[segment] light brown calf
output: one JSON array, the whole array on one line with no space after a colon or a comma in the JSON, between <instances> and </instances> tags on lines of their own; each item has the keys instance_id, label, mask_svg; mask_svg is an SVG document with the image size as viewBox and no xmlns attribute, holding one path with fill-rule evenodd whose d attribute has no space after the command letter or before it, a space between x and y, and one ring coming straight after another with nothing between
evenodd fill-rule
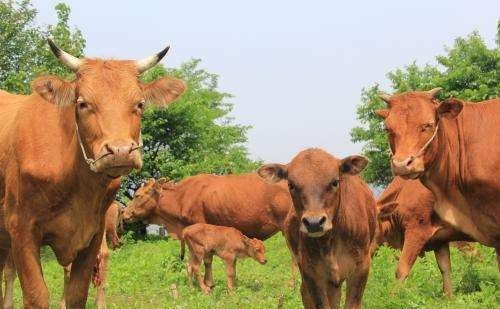
<instances>
[{"instance_id":1,"label":"light brown calf","mask_svg":"<svg viewBox=\"0 0 500 309\"><path fill-rule=\"evenodd\" d=\"M376 227L376 216L375 201L369 187L356 175L367 165L367 159L361 156L350 156L340 160L320 149L308 149L301 152L288 164L269 164L259 168L259 175L272 182L283 179L287 179L294 206L290 211L285 222L285 235L288 244L299 266L302 278L301 294L305 309L339 308L341 299L341 286L345 280L347 284L346 308L360 308L362 296L368 276L371 259L370 249L374 240Z\"/></svg>"},{"instance_id":2,"label":"light brown calf","mask_svg":"<svg viewBox=\"0 0 500 309\"><path fill-rule=\"evenodd\" d=\"M214 255L219 256L225 263L227 275L227 285L229 290L233 290L236 273L236 260L243 258L250 257L262 264L266 263L264 242L255 238L248 238L235 228L212 225L208 224L198 223L185 228L182 233L183 238L189 248L190 256L187 269L188 273L188 279L191 286L194 275L204 293L209 293L213 286L212 261ZM205 275L203 280L199 271L202 260L205 265Z\"/></svg>"}]
</instances>

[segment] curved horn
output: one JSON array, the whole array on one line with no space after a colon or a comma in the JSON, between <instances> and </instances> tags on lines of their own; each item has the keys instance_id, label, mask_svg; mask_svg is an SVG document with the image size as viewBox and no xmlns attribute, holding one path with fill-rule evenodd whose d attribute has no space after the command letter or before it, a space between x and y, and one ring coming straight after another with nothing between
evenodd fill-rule
<instances>
[{"instance_id":1,"label":"curved horn","mask_svg":"<svg viewBox=\"0 0 500 309\"><path fill-rule=\"evenodd\" d=\"M384 93L381 93L377 96L380 96L378 97L384 101L389 104L390 102L390 96Z\"/></svg>"},{"instance_id":2,"label":"curved horn","mask_svg":"<svg viewBox=\"0 0 500 309\"><path fill-rule=\"evenodd\" d=\"M82 63L81 59L75 57L61 49L54 43L52 39L48 38L47 40L49 44L51 50L56 57L66 66L71 70L76 72Z\"/></svg>"},{"instance_id":3,"label":"curved horn","mask_svg":"<svg viewBox=\"0 0 500 309\"><path fill-rule=\"evenodd\" d=\"M151 68L159 62L165 56L168 51L170 47L171 46L168 46L158 53L143 59L135 61L135 64L140 75L141 72L142 73Z\"/></svg>"},{"instance_id":4,"label":"curved horn","mask_svg":"<svg viewBox=\"0 0 500 309\"><path fill-rule=\"evenodd\" d=\"M441 87L437 87L437 88L432 89L426 92L432 97L433 99L441 90L442 92L442 88Z\"/></svg>"}]
</instances>

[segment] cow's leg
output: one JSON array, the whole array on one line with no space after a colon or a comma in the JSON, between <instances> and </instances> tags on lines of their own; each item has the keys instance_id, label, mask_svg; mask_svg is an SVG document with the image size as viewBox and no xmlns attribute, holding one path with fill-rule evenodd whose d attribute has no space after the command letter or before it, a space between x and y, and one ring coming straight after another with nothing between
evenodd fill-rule
<instances>
[{"instance_id":1,"label":"cow's leg","mask_svg":"<svg viewBox=\"0 0 500 309\"><path fill-rule=\"evenodd\" d=\"M226 268L227 282L227 286L229 291L235 290L234 289L234 285L236 277L236 257L228 257L224 259L224 260Z\"/></svg>"},{"instance_id":2,"label":"cow's leg","mask_svg":"<svg viewBox=\"0 0 500 309\"><path fill-rule=\"evenodd\" d=\"M358 266L354 273L349 276L346 281L347 284L345 308L354 309L361 308L361 302L363 294L365 288L369 273L369 268L371 260L368 255L366 262Z\"/></svg>"},{"instance_id":3,"label":"cow's leg","mask_svg":"<svg viewBox=\"0 0 500 309\"><path fill-rule=\"evenodd\" d=\"M79 252L72 264L70 276L68 284L64 287L65 298L67 307L72 309L81 308L85 308L87 298L88 294L88 290L93 270L100 247L103 236L103 230L101 230L93 237L88 247Z\"/></svg>"},{"instance_id":4,"label":"cow's leg","mask_svg":"<svg viewBox=\"0 0 500 309\"><path fill-rule=\"evenodd\" d=\"M103 238L100 249L99 256L99 263L94 267L97 267L97 279L95 282L97 290L96 295L96 305L98 309L106 309L105 290L106 281L107 273L107 269L109 258L109 249L106 242L106 238Z\"/></svg>"},{"instance_id":5,"label":"cow's leg","mask_svg":"<svg viewBox=\"0 0 500 309\"><path fill-rule=\"evenodd\" d=\"M315 279L319 276L314 276L302 273L301 293L302 299L303 304L305 309L321 309L325 308L325 309L329 308L328 305L329 301L323 288L323 286L319 286Z\"/></svg>"},{"instance_id":6,"label":"cow's leg","mask_svg":"<svg viewBox=\"0 0 500 309\"><path fill-rule=\"evenodd\" d=\"M191 280L192 276L195 276L197 280L202 291L206 294L210 293L210 288L206 286L202 277L200 273L200 267L205 254L202 247L196 245L188 244L190 251L190 258L188 264L188 274Z\"/></svg>"},{"instance_id":7,"label":"cow's leg","mask_svg":"<svg viewBox=\"0 0 500 309\"><path fill-rule=\"evenodd\" d=\"M396 273L396 277L399 283L403 283L409 274L410 271L418 256L423 249L426 242L430 239L431 235L430 233L426 233L422 235L422 231L408 231L408 229L405 233L404 243L401 255L398 262Z\"/></svg>"},{"instance_id":8,"label":"cow's leg","mask_svg":"<svg viewBox=\"0 0 500 309\"><path fill-rule=\"evenodd\" d=\"M3 308L7 305L8 305L9 300L7 297L8 289L7 284L8 286L8 279L7 274L9 270L7 269L15 266L12 265L14 264L8 265L12 262L13 264L11 256L9 254L9 250L2 249L1 251L0 249L0 277L1 279L4 274L5 271L5 284L6 286L5 297L2 296L4 296L2 292L2 286L0 283L0 302L1 308Z\"/></svg>"},{"instance_id":9,"label":"cow's leg","mask_svg":"<svg viewBox=\"0 0 500 309\"><path fill-rule=\"evenodd\" d=\"M16 276L16 270L11 256L9 255L6 260L4 271L5 291L3 303L3 308L6 309L12 309L13 307L13 295L14 283Z\"/></svg>"},{"instance_id":10,"label":"cow's leg","mask_svg":"<svg viewBox=\"0 0 500 309\"><path fill-rule=\"evenodd\" d=\"M214 287L214 283L212 269L213 254L208 253L204 258L205 271L204 282L207 287L212 288Z\"/></svg>"},{"instance_id":11,"label":"cow's leg","mask_svg":"<svg viewBox=\"0 0 500 309\"><path fill-rule=\"evenodd\" d=\"M63 267L64 275L64 287L66 287L69 283L70 274L71 270L71 264L68 265ZM59 304L59 309L66 309L65 294L64 290L63 293L61 300Z\"/></svg>"},{"instance_id":12,"label":"cow's leg","mask_svg":"<svg viewBox=\"0 0 500 309\"><path fill-rule=\"evenodd\" d=\"M497 265L500 270L500 247L496 247L495 250L496 253Z\"/></svg>"},{"instance_id":13,"label":"cow's leg","mask_svg":"<svg viewBox=\"0 0 500 309\"><path fill-rule=\"evenodd\" d=\"M447 242L434 251L437 263L442 275L443 285L443 291L444 295L448 298L452 298L452 293L451 270L451 265L449 245Z\"/></svg>"},{"instance_id":14,"label":"cow's leg","mask_svg":"<svg viewBox=\"0 0 500 309\"><path fill-rule=\"evenodd\" d=\"M342 283L336 284L335 284L331 282L329 283L328 284L328 288L327 295L329 303L331 309L336 309L340 308L341 294L341 287Z\"/></svg>"},{"instance_id":15,"label":"cow's leg","mask_svg":"<svg viewBox=\"0 0 500 309\"><path fill-rule=\"evenodd\" d=\"M43 277L40 259L40 245L36 243L31 232L31 226L28 225L16 224L14 228L10 230L11 242L11 250L14 263L18 273L23 293L23 298L24 308L49 308L49 293Z\"/></svg>"}]
</instances>

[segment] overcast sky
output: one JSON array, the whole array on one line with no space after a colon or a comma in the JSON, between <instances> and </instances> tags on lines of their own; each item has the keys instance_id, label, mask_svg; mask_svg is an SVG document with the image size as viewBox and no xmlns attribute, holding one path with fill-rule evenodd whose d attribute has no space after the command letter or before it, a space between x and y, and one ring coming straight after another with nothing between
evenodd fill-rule
<instances>
[{"instance_id":1,"label":"overcast sky","mask_svg":"<svg viewBox=\"0 0 500 309\"><path fill-rule=\"evenodd\" d=\"M419 64L434 63L435 55L444 53L444 46L453 44L455 38L478 30L490 47L494 46L497 21L500 17L500 1L431 1L427 0L411 1L246 1L92 1L66 1L72 9L71 23L80 29L87 40L86 55L91 57L140 58L160 50L168 43L172 48L163 63L167 66L176 66L192 58L202 58L202 68L220 75L220 89L235 95L233 116L237 123L254 126L249 133L249 147L252 157L271 162L287 162L299 151L307 147L321 147L340 157L359 152L362 145L351 143L349 135L350 129L357 124L355 109L359 102L362 88L378 82L388 91L385 73L415 61ZM57 20L53 7L59 1L45 0L33 0L34 5L39 10L38 23L43 24L53 23Z\"/></svg>"}]
</instances>

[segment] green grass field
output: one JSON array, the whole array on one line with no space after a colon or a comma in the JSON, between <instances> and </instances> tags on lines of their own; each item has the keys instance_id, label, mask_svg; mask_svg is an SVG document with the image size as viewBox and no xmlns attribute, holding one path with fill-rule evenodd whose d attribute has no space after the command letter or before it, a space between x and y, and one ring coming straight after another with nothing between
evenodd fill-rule
<instances>
[{"instance_id":1,"label":"green grass field","mask_svg":"<svg viewBox=\"0 0 500 309\"><path fill-rule=\"evenodd\" d=\"M125 244L111 254L107 290L108 308L277 308L280 300L284 303L284 308L298 308L302 306L299 293L300 275L296 280L294 289L291 284L291 260L282 236L278 235L266 242L268 263L263 266L250 259L239 261L237 268L237 288L232 294L226 290L224 267L217 257L214 261L214 273L216 285L212 294L208 296L202 294L198 288L188 289L185 267L178 259L179 243L173 240L159 240L137 241L125 240ZM363 299L364 308L500 308L500 275L496 266L494 251L490 248L480 247L481 260L472 261L453 248L452 255L454 298L448 302L441 295L441 278L432 253L427 253L425 257L418 259L412 273L403 287L397 288L394 277L395 267L399 252L386 248L381 248L373 260L370 277ZM55 309L62 291L62 269L55 261L50 250L46 249L43 253L45 279L48 283L51 294L51 301ZM18 309L21 304L21 291L16 280L15 304ZM88 308L93 308L94 288L89 293ZM179 298L174 300L171 293L172 284L176 286Z\"/></svg>"}]
</instances>

